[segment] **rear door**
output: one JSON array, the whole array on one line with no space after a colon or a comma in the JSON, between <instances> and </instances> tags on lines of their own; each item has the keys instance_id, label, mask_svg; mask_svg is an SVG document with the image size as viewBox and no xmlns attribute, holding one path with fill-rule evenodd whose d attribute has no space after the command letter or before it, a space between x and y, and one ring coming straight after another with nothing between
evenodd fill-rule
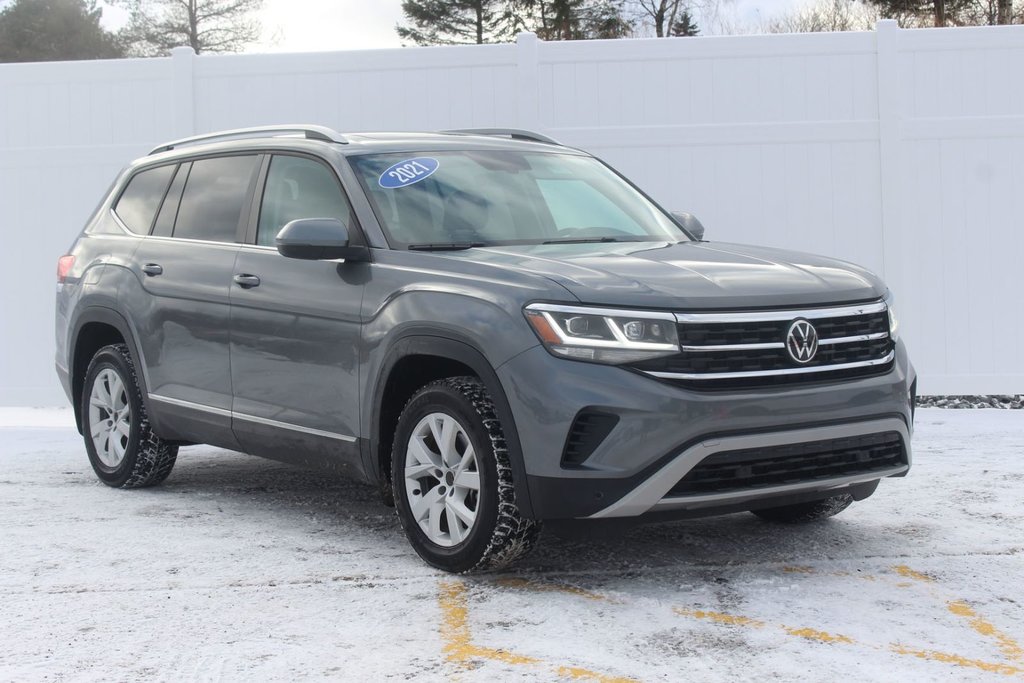
<instances>
[{"instance_id":1,"label":"rear door","mask_svg":"<svg viewBox=\"0 0 1024 683\"><path fill-rule=\"evenodd\" d=\"M236 448L230 417L232 394L230 366L230 293L234 263L247 220L261 159L259 154L199 158L179 165L150 235L141 240L132 264L140 286L121 295L137 327L137 334L147 368L151 403L159 404L162 425L171 426L179 438Z\"/></svg>"},{"instance_id":2,"label":"rear door","mask_svg":"<svg viewBox=\"0 0 1024 683\"><path fill-rule=\"evenodd\" d=\"M358 474L363 471L357 441L359 418L358 390L359 368L360 304L369 264L299 260L282 257L273 245L276 235L287 222L303 218L336 218L348 226L354 244L364 243L347 197L334 170L323 160L303 155L277 154L271 157L257 191L259 201L251 219L248 243L239 250L231 290L231 380L234 392L234 430L245 452Z\"/></svg>"}]
</instances>

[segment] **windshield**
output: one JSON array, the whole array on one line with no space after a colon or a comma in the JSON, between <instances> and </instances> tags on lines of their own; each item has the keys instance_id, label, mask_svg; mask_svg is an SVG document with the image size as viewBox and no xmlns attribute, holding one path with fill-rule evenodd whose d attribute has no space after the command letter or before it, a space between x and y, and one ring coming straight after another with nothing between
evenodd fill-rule
<instances>
[{"instance_id":1,"label":"windshield","mask_svg":"<svg viewBox=\"0 0 1024 683\"><path fill-rule=\"evenodd\" d=\"M688 239L681 229L653 203L596 159L580 155L505 151L464 151L455 151L367 155L350 158L393 247L406 248L475 246L603 241L678 241Z\"/></svg>"}]
</instances>

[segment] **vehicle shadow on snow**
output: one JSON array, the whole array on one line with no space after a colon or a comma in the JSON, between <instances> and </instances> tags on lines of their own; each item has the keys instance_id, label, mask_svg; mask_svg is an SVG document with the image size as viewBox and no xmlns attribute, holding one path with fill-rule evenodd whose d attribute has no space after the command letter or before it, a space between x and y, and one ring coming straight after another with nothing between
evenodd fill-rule
<instances>
[{"instance_id":1,"label":"vehicle shadow on snow","mask_svg":"<svg viewBox=\"0 0 1024 683\"><path fill-rule=\"evenodd\" d=\"M617 528L593 527L567 532L546 530L534 551L505 572L516 575L600 574L629 574L657 569L712 573L720 569L747 569L770 564L774 573L782 566L848 559L861 561L871 557L893 557L893 536L901 531L898 526L880 522L877 516L860 515L874 500L853 505L836 518L810 525L784 525L765 522L747 513L674 522L625 526ZM409 559L418 561L405 539L394 510L383 505L375 487L332 474L301 469L253 457L203 447L204 453L183 448L177 467L161 488L162 493L184 498L213 496L246 514L262 519L292 515L314 515L326 532L336 534L339 545L358 535L389 550L408 548ZM393 562L393 557L382 556L381 562Z\"/></svg>"}]
</instances>

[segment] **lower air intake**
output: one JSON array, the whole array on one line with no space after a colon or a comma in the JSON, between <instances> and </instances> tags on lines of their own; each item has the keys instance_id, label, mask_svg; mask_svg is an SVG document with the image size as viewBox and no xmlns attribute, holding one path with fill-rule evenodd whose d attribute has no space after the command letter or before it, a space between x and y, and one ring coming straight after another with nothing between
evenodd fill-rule
<instances>
[{"instance_id":1,"label":"lower air intake","mask_svg":"<svg viewBox=\"0 0 1024 683\"><path fill-rule=\"evenodd\" d=\"M720 493L808 482L889 469L907 464L907 456L902 439L896 431L874 434L762 448L721 452L705 458L671 489L666 497Z\"/></svg>"}]
</instances>

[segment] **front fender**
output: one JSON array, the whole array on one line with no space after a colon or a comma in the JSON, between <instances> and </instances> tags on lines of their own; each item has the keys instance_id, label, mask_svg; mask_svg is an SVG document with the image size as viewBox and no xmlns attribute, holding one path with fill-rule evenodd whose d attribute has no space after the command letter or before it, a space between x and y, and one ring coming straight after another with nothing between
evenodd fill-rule
<instances>
[{"instance_id":1,"label":"front fender","mask_svg":"<svg viewBox=\"0 0 1024 683\"><path fill-rule=\"evenodd\" d=\"M448 330L441 330L424 325L409 325L397 336L391 338L374 381L366 384L371 388L362 405L373 406L368 416L369 452L364 454L365 471L372 473L378 482L386 481L387 473L381 471L378 455L382 437L381 416L385 389L392 371L401 360L409 356L430 356L456 361L470 367L487 388L502 426L513 472L517 503L523 516L533 517L519 435L504 388L491 363L464 335Z\"/></svg>"}]
</instances>

